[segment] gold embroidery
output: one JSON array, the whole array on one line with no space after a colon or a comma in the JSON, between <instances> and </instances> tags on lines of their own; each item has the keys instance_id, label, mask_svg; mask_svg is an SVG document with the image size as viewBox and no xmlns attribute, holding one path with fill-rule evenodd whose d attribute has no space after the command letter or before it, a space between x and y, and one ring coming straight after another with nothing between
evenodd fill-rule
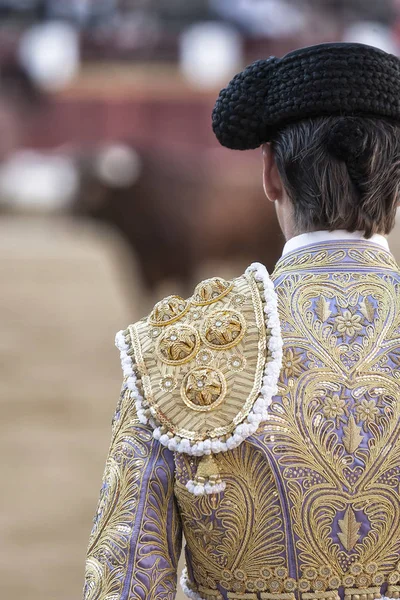
<instances>
[{"instance_id":1,"label":"gold embroidery","mask_svg":"<svg viewBox=\"0 0 400 600\"><path fill-rule=\"evenodd\" d=\"M208 455L204 455L201 459L196 473L195 482L199 483L203 483L209 481L211 485L221 483L221 479L219 470L218 465L216 460L212 454Z\"/></svg>"},{"instance_id":2,"label":"gold embroidery","mask_svg":"<svg viewBox=\"0 0 400 600\"><path fill-rule=\"evenodd\" d=\"M182 384L182 390L181 394L185 404L195 411L208 411L213 410L219 406L224 399L226 394L226 382L222 373L215 369L198 367L189 372L186 376Z\"/></svg>"},{"instance_id":3,"label":"gold embroidery","mask_svg":"<svg viewBox=\"0 0 400 600\"><path fill-rule=\"evenodd\" d=\"M177 321L186 313L189 308L189 303L179 296L172 295L157 303L149 317L148 322L151 325L157 327L169 325Z\"/></svg>"},{"instance_id":4,"label":"gold embroidery","mask_svg":"<svg viewBox=\"0 0 400 600\"><path fill-rule=\"evenodd\" d=\"M357 422L364 421L367 423L375 421L377 416L380 412L374 400L362 399L356 407Z\"/></svg>"},{"instance_id":5,"label":"gold embroidery","mask_svg":"<svg viewBox=\"0 0 400 600\"><path fill-rule=\"evenodd\" d=\"M400 586L396 586L390 585L387 591L388 597L397 599L398 598L400 597Z\"/></svg>"},{"instance_id":6,"label":"gold embroidery","mask_svg":"<svg viewBox=\"0 0 400 600\"><path fill-rule=\"evenodd\" d=\"M160 388L164 391L171 391L175 389L177 385L177 381L174 377L170 376L167 376L160 380Z\"/></svg>"},{"instance_id":7,"label":"gold embroidery","mask_svg":"<svg viewBox=\"0 0 400 600\"><path fill-rule=\"evenodd\" d=\"M221 278L212 278L204 281L197 285L193 294L192 303L198 306L202 306L216 302L221 299L232 290L233 284Z\"/></svg>"},{"instance_id":8,"label":"gold embroidery","mask_svg":"<svg viewBox=\"0 0 400 600\"><path fill-rule=\"evenodd\" d=\"M157 355L163 363L174 366L182 365L193 359L196 355L200 346L200 341L198 333L194 328L187 325L178 325L168 328L159 340L156 347Z\"/></svg>"},{"instance_id":9,"label":"gold embroidery","mask_svg":"<svg viewBox=\"0 0 400 600\"><path fill-rule=\"evenodd\" d=\"M245 334L246 328L246 323L241 314L235 311L224 310L216 312L205 321L202 328L202 338L205 344L211 348L217 350L222 350L230 348L238 344Z\"/></svg>"},{"instance_id":10,"label":"gold embroidery","mask_svg":"<svg viewBox=\"0 0 400 600\"><path fill-rule=\"evenodd\" d=\"M175 305L177 296L168 298L165 309L157 305L157 317L161 325L168 322L160 320L179 314L179 322L167 328L156 339L148 335L149 323L143 320L129 327L129 338L143 386L144 394L152 413L165 430L194 441L199 441L207 437L221 437L229 434L249 415L261 387L266 358L267 336L264 315L263 297L252 274L246 274L228 285L224 280L213 280L195 291L195 299L199 293L204 300L195 307L183 313L178 312L183 305ZM244 301L238 307L236 301L239 295ZM196 342L198 334L202 337L201 345ZM199 373L204 365L204 378ZM230 402L222 402L226 396ZM207 411L207 420L203 417Z\"/></svg>"},{"instance_id":11,"label":"gold embroidery","mask_svg":"<svg viewBox=\"0 0 400 600\"><path fill-rule=\"evenodd\" d=\"M363 440L363 435L361 434L362 428L357 426L353 415L351 414L348 420L348 424L343 427L344 436L343 437L343 443L346 450L349 454L353 454L357 449L360 445Z\"/></svg>"},{"instance_id":12,"label":"gold embroidery","mask_svg":"<svg viewBox=\"0 0 400 600\"><path fill-rule=\"evenodd\" d=\"M322 296L316 301L315 310L316 314L321 321L323 322L327 321L327 320L332 313L331 312L330 307L330 303L327 299Z\"/></svg>"},{"instance_id":13,"label":"gold embroidery","mask_svg":"<svg viewBox=\"0 0 400 600\"><path fill-rule=\"evenodd\" d=\"M257 594L255 593L248 593L242 592L244 593L227 592L227 597L232 600L257 600Z\"/></svg>"},{"instance_id":14,"label":"gold embroidery","mask_svg":"<svg viewBox=\"0 0 400 600\"><path fill-rule=\"evenodd\" d=\"M338 537L342 543L343 547L347 550L352 550L355 546L360 537L359 532L361 525L362 524L357 522L355 514L350 505L346 511L343 519L339 519L338 523L341 531L338 533Z\"/></svg>"},{"instance_id":15,"label":"gold embroidery","mask_svg":"<svg viewBox=\"0 0 400 600\"><path fill-rule=\"evenodd\" d=\"M255 593L248 593L242 592L244 593L227 592L227 597L232 600L257 600L257 594Z\"/></svg>"},{"instance_id":16,"label":"gold embroidery","mask_svg":"<svg viewBox=\"0 0 400 600\"><path fill-rule=\"evenodd\" d=\"M371 588L355 588L345 589L345 597L344 595L345 600L372 600L381 598L382 596L380 592L380 587L373 587Z\"/></svg>"},{"instance_id":17,"label":"gold embroidery","mask_svg":"<svg viewBox=\"0 0 400 600\"><path fill-rule=\"evenodd\" d=\"M277 395L270 408L271 415L257 433L234 450L212 457L227 486L215 503L214 495L195 497L184 486L193 478L200 461L196 458L177 454L175 489L190 554L194 580L193 589L207 600L217 600L220 590L231 599L294 600L338 600L337 589L343 585L347 600L373 600L380 597L382 584L388 584L387 596L400 598L400 490L400 277L390 255L379 250L355 251L345 248L304 253L280 262L275 277L279 296L284 344L284 365ZM237 355L248 361L253 377L256 367L252 350L264 353L255 325L263 309L255 283L240 277L222 299L221 310L239 310L246 320L247 333L232 352L202 347L191 364L177 367L152 363L150 355L155 345L144 321L136 326L136 354L148 379L144 389L153 395L153 409L160 406L159 382L164 378L163 401L175 405L184 378L195 368L220 369L227 382L226 405L235 404L234 388L244 382L247 368L237 374L232 367ZM208 305L197 306L184 314L179 324L194 326L199 331L209 316ZM103 564L90 557L89 570L99 579ZM173 394L165 386L168 376L179 383ZM201 361L202 352L207 352L205 363ZM151 519L151 509L145 514Z\"/></svg>"},{"instance_id":18,"label":"gold embroidery","mask_svg":"<svg viewBox=\"0 0 400 600\"><path fill-rule=\"evenodd\" d=\"M282 370L286 377L292 377L300 374L303 369L302 362L303 359L301 354L298 352L294 352L292 348L289 348L284 351L282 365Z\"/></svg>"},{"instance_id":19,"label":"gold embroidery","mask_svg":"<svg viewBox=\"0 0 400 600\"><path fill-rule=\"evenodd\" d=\"M334 591L321 592L315 591L314 592L308 593L303 593L301 596L302 600L339 600L339 595Z\"/></svg>"},{"instance_id":20,"label":"gold embroidery","mask_svg":"<svg viewBox=\"0 0 400 600\"><path fill-rule=\"evenodd\" d=\"M227 363L229 368L233 371L238 372L236 371L241 371L246 368L246 361L245 357L239 354L235 354L228 359Z\"/></svg>"},{"instance_id":21,"label":"gold embroidery","mask_svg":"<svg viewBox=\"0 0 400 600\"><path fill-rule=\"evenodd\" d=\"M296 596L292 593L261 593L259 597L263 600L294 600Z\"/></svg>"},{"instance_id":22,"label":"gold embroidery","mask_svg":"<svg viewBox=\"0 0 400 600\"><path fill-rule=\"evenodd\" d=\"M333 397L327 396L325 397L322 403L322 411L324 416L328 418L332 418L337 420L345 414L346 408L346 401L337 394L333 394Z\"/></svg>"},{"instance_id":23,"label":"gold embroidery","mask_svg":"<svg viewBox=\"0 0 400 600\"><path fill-rule=\"evenodd\" d=\"M363 267L378 268L381 270L391 270L397 272L398 268L396 261L391 254L378 248L369 249L364 244L361 250L355 249L353 243L340 240L340 248L334 247L327 249L323 243L321 246L314 246L312 252L308 249L295 254L291 253L280 259L274 274L276 278L283 274L309 269L316 272L322 269L326 270L343 269L344 261L346 259L346 270L359 269Z\"/></svg>"},{"instance_id":24,"label":"gold embroidery","mask_svg":"<svg viewBox=\"0 0 400 600\"><path fill-rule=\"evenodd\" d=\"M196 470L198 460L181 457L177 461L176 490L191 556L194 578L205 589L217 584L231 597L244 599L261 592L266 600L297 594L300 600L338 600L337 589L344 586L347 600L373 600L381 596L381 584L389 583L387 596L400 598L400 575L398 560L400 549L400 401L400 280L397 267L389 254L379 250L354 251L344 243L344 248L301 253L281 260L274 277L278 294L284 343L284 357L279 393L271 405L271 416L255 436L235 450L215 457L227 486L216 504L211 498L192 498L184 486ZM289 547L293 538L296 578L287 576L288 561L284 545ZM265 470L266 457L275 474L257 471L263 486L254 484L254 472L262 461ZM274 511L277 521L276 527L260 523L260 516ZM282 501L287 504L287 529L283 529Z\"/></svg>"},{"instance_id":25,"label":"gold embroidery","mask_svg":"<svg viewBox=\"0 0 400 600\"><path fill-rule=\"evenodd\" d=\"M221 593L217 590L206 588L202 586L199 586L198 591L200 592L201 596L204 600L222 600L223 597Z\"/></svg>"},{"instance_id":26,"label":"gold embroidery","mask_svg":"<svg viewBox=\"0 0 400 600\"><path fill-rule=\"evenodd\" d=\"M368 321L373 322L374 320L374 316L375 312L373 304L372 304L368 298L365 298L364 300L360 302L360 310L361 312Z\"/></svg>"},{"instance_id":27,"label":"gold embroidery","mask_svg":"<svg viewBox=\"0 0 400 600\"><path fill-rule=\"evenodd\" d=\"M264 426L263 448L268 449L290 507L292 528L296 536L296 551L303 577L298 582L299 590L315 599L315 592L334 590L341 584L349 590L349 600L372 600L369 596L385 582L395 581L397 576L393 569L400 551L400 497L399 493L400 459L400 378L398 374L400 338L400 280L396 264L388 253L370 248L357 252L343 244L344 248L301 253L280 261L274 277L279 298L284 345L284 366L280 383L281 398L277 397L271 408L271 418ZM333 572L329 579L320 579L323 565L327 563ZM346 271L339 270L346 258Z\"/></svg>"},{"instance_id":28,"label":"gold embroidery","mask_svg":"<svg viewBox=\"0 0 400 600\"><path fill-rule=\"evenodd\" d=\"M210 350L204 349L199 354L196 359L196 362L200 365L204 366L210 364L214 359L214 355Z\"/></svg>"},{"instance_id":29,"label":"gold embroidery","mask_svg":"<svg viewBox=\"0 0 400 600\"><path fill-rule=\"evenodd\" d=\"M192 473L196 471L198 459L192 459L182 454L176 460L176 480L175 493L179 506L186 540L191 553L191 561L195 582L205 587L210 587L210 581L220 585L226 591L238 594L259 591L270 591L276 580L281 591L285 592L285 580L291 582L287 575L282 514L279 499L276 492L274 478L264 454L248 441L244 441L238 448L230 452L217 454L213 458L226 485L225 491L221 493L217 503L213 503L213 496L194 497L184 486L187 480L192 478Z\"/></svg>"},{"instance_id":30,"label":"gold embroidery","mask_svg":"<svg viewBox=\"0 0 400 600\"><path fill-rule=\"evenodd\" d=\"M180 522L175 505L171 501L173 494L173 473L167 474L167 450L161 447L155 448L151 430L140 424L129 392L124 385L113 422L113 434L104 474L100 498L89 542L86 566L85 600L96 600L121 597L125 586L130 585L126 592L127 597L144 597L165 598L174 596L176 588L176 570L180 552ZM131 539L136 527L138 534L137 542L131 549ZM130 567L135 576L127 580ZM144 477L146 469L148 474Z\"/></svg>"}]
</instances>

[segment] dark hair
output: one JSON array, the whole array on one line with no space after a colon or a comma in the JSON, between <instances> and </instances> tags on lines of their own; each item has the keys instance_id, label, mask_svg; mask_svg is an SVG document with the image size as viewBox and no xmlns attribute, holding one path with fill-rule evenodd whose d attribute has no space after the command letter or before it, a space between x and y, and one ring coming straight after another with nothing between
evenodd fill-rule
<instances>
[{"instance_id":1,"label":"dark hair","mask_svg":"<svg viewBox=\"0 0 400 600\"><path fill-rule=\"evenodd\" d=\"M382 118L340 117L320 117L291 124L280 130L272 142L276 163L285 188L293 204L295 226L298 232L341 229L352 232L357 230L364 231L367 239L375 233L388 234L394 226L397 205L400 200L400 126Z\"/></svg>"}]
</instances>

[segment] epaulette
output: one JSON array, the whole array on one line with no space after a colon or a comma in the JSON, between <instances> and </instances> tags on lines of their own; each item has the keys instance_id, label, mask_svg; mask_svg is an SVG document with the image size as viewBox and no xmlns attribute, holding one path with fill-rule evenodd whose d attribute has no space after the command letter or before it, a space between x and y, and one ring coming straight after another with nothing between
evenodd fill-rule
<instances>
[{"instance_id":1,"label":"epaulette","mask_svg":"<svg viewBox=\"0 0 400 600\"><path fill-rule=\"evenodd\" d=\"M258 429L260 423L268 418L268 408L277 389L282 359L282 343L275 290L265 267L257 262L246 270L245 274L231 281L216 277L202 282L196 287L193 296L186 300L178 296L169 296L157 304L149 316L116 335L116 344L120 351L123 370L141 422L151 426L154 438L172 451L203 457L198 466L196 477L186 485L194 494L215 493L225 489L212 454L230 450L238 446Z\"/></svg>"}]
</instances>

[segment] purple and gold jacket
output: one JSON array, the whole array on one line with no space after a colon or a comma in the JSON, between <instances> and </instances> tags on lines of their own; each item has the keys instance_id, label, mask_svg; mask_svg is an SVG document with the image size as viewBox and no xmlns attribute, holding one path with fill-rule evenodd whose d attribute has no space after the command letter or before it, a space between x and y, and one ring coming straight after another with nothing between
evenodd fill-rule
<instances>
[{"instance_id":1,"label":"purple and gold jacket","mask_svg":"<svg viewBox=\"0 0 400 600\"><path fill-rule=\"evenodd\" d=\"M185 593L193 599L216 600L372 600L384 596L399 598L400 586L400 271L391 254L369 241L338 241L311 245L281 258L272 277L283 345L279 344L273 294L259 265L231 283L218 278L199 283L191 300L171 296L157 305L150 316L124 332L119 343L126 377L114 419L112 440L88 550L85 600L174 599L183 531L187 566L181 579Z\"/></svg>"}]
</instances>

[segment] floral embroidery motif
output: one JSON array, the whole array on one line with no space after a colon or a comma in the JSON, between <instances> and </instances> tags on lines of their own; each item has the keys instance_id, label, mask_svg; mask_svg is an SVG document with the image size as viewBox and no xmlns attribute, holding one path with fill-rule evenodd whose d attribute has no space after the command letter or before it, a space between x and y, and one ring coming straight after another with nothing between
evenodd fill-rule
<instances>
[{"instance_id":1,"label":"floral embroidery motif","mask_svg":"<svg viewBox=\"0 0 400 600\"><path fill-rule=\"evenodd\" d=\"M165 376L160 382L160 388L164 391L169 392L173 391L176 387L177 383L176 379L171 376Z\"/></svg>"},{"instance_id":2,"label":"floral embroidery motif","mask_svg":"<svg viewBox=\"0 0 400 600\"><path fill-rule=\"evenodd\" d=\"M341 398L338 394L335 394L331 397L326 397L323 402L323 406L322 410L325 417L335 419L345 414L345 410L346 403L345 399Z\"/></svg>"},{"instance_id":3,"label":"floral embroidery motif","mask_svg":"<svg viewBox=\"0 0 400 600\"><path fill-rule=\"evenodd\" d=\"M210 351L206 349L202 349L204 350L201 350L196 358L197 363L200 365L206 365L212 362L214 358L214 354Z\"/></svg>"},{"instance_id":4,"label":"floral embroidery motif","mask_svg":"<svg viewBox=\"0 0 400 600\"><path fill-rule=\"evenodd\" d=\"M246 324L240 313L230 310L225 310L214 313L204 324L202 332L202 338L205 344L212 348L218 350L230 348L239 343L246 331Z\"/></svg>"},{"instance_id":5,"label":"floral embroidery motif","mask_svg":"<svg viewBox=\"0 0 400 600\"><path fill-rule=\"evenodd\" d=\"M232 284L224 279L216 277L216 278L207 279L196 286L192 299L192 303L199 306L209 304L217 301L221 299L230 292L233 286Z\"/></svg>"},{"instance_id":6,"label":"floral embroidery motif","mask_svg":"<svg viewBox=\"0 0 400 600\"><path fill-rule=\"evenodd\" d=\"M347 336L352 337L358 332L362 329L361 317L359 315L353 314L349 310L345 310L342 315L336 316L336 323L337 331L342 334Z\"/></svg>"},{"instance_id":7,"label":"floral embroidery motif","mask_svg":"<svg viewBox=\"0 0 400 600\"><path fill-rule=\"evenodd\" d=\"M186 313L189 308L189 303L179 296L171 295L156 304L148 320L149 324L155 326L164 326L172 323L178 320Z\"/></svg>"},{"instance_id":8,"label":"floral embroidery motif","mask_svg":"<svg viewBox=\"0 0 400 600\"><path fill-rule=\"evenodd\" d=\"M228 360L228 365L231 370L235 372L239 372L244 370L246 366L246 360L244 356L237 354L232 355Z\"/></svg>"},{"instance_id":9,"label":"floral embroidery motif","mask_svg":"<svg viewBox=\"0 0 400 600\"><path fill-rule=\"evenodd\" d=\"M365 421L366 423L375 422L376 418L380 413L379 409L376 405L375 401L373 400L362 399L355 409L358 421Z\"/></svg>"},{"instance_id":10,"label":"floral embroidery motif","mask_svg":"<svg viewBox=\"0 0 400 600\"><path fill-rule=\"evenodd\" d=\"M210 368L197 368L188 373L183 383L183 396L194 411L200 408L212 409L219 405L225 396L226 390L225 380L221 372Z\"/></svg>"},{"instance_id":11,"label":"floral embroidery motif","mask_svg":"<svg viewBox=\"0 0 400 600\"><path fill-rule=\"evenodd\" d=\"M188 325L181 325L168 328L160 339L157 346L157 353L160 359L166 364L177 365L183 364L191 360L198 352L200 345L200 340L196 330Z\"/></svg>"},{"instance_id":12,"label":"floral embroidery motif","mask_svg":"<svg viewBox=\"0 0 400 600\"><path fill-rule=\"evenodd\" d=\"M303 360L302 354L293 350L292 348L288 348L283 354L282 367L282 373L286 378L293 377L300 374L302 370L302 366Z\"/></svg>"}]
</instances>

